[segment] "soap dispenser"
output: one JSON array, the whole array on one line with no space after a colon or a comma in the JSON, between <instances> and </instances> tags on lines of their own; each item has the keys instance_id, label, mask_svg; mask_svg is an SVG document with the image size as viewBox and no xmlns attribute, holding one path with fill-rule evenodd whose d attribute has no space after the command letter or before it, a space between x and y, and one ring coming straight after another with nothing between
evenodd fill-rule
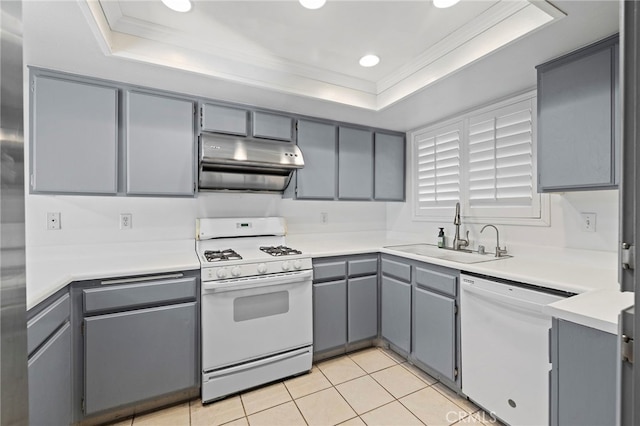
<instances>
[{"instance_id":1,"label":"soap dispenser","mask_svg":"<svg viewBox=\"0 0 640 426\"><path fill-rule=\"evenodd\" d=\"M440 248L444 248L445 246L445 239L444 228L440 227L439 230L437 241L437 246Z\"/></svg>"}]
</instances>

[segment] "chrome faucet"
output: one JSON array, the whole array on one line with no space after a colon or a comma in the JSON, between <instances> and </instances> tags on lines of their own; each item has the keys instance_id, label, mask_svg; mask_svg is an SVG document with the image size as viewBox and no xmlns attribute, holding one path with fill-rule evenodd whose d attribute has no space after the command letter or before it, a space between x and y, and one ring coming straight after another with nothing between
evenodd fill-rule
<instances>
[{"instance_id":1,"label":"chrome faucet","mask_svg":"<svg viewBox=\"0 0 640 426\"><path fill-rule=\"evenodd\" d=\"M492 225L493 224L488 224L483 227L480 232L481 233L483 232L485 228L490 227L492 227L496 232L497 241L496 244L496 248L495 257L500 257L508 253L507 252L506 245L504 249L500 248L499 237L499 232L496 226Z\"/></svg>"},{"instance_id":2,"label":"chrome faucet","mask_svg":"<svg viewBox=\"0 0 640 426\"><path fill-rule=\"evenodd\" d=\"M466 239L460 239L460 227L461 223L460 214L460 204L458 201L456 204L456 209L453 223L456 227L455 233L453 241L453 250L457 250L457 251L465 249L469 244L469 231L466 232Z\"/></svg>"}]
</instances>

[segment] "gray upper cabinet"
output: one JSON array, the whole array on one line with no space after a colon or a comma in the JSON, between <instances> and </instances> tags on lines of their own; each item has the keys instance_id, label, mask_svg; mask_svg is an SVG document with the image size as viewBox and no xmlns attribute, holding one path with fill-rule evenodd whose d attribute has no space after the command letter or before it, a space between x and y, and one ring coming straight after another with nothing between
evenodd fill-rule
<instances>
[{"instance_id":1,"label":"gray upper cabinet","mask_svg":"<svg viewBox=\"0 0 640 426\"><path fill-rule=\"evenodd\" d=\"M31 104L31 188L33 192L54 193L116 194L117 190L118 132L118 88L65 80L48 76L34 75Z\"/></svg>"},{"instance_id":2,"label":"gray upper cabinet","mask_svg":"<svg viewBox=\"0 0 640 426\"><path fill-rule=\"evenodd\" d=\"M125 142L126 146L126 193L131 194L168 195L193 195L195 188L195 174L194 103L191 101L138 92L128 92L126 98Z\"/></svg>"},{"instance_id":3,"label":"gray upper cabinet","mask_svg":"<svg viewBox=\"0 0 640 426\"><path fill-rule=\"evenodd\" d=\"M304 168L296 172L297 198L302 199L334 199L336 191L336 169L337 165L336 148L336 127L329 124L303 120L298 121L297 143L303 154L305 164Z\"/></svg>"},{"instance_id":4,"label":"gray upper cabinet","mask_svg":"<svg viewBox=\"0 0 640 426\"><path fill-rule=\"evenodd\" d=\"M201 112L201 126L203 131L207 131L233 135L248 136L248 110L212 104L203 104Z\"/></svg>"},{"instance_id":5,"label":"gray upper cabinet","mask_svg":"<svg viewBox=\"0 0 640 426\"><path fill-rule=\"evenodd\" d=\"M373 133L370 131L345 127L339 127L338 157L339 161L338 180L338 198L348 200L371 200L373 196Z\"/></svg>"},{"instance_id":6,"label":"gray upper cabinet","mask_svg":"<svg viewBox=\"0 0 640 426\"><path fill-rule=\"evenodd\" d=\"M389 201L404 201L405 197L405 137L397 135L392 135L376 132L374 137L375 145L375 154L374 197L376 200Z\"/></svg>"},{"instance_id":7,"label":"gray upper cabinet","mask_svg":"<svg viewBox=\"0 0 640 426\"><path fill-rule=\"evenodd\" d=\"M274 140L289 141L293 141L293 119L290 117L276 114L254 111L252 114L252 133L254 137Z\"/></svg>"},{"instance_id":8,"label":"gray upper cabinet","mask_svg":"<svg viewBox=\"0 0 640 426\"><path fill-rule=\"evenodd\" d=\"M615 188L617 184L619 149L619 121L617 103L618 36L617 35L537 67L538 73L538 190L542 192Z\"/></svg>"}]
</instances>

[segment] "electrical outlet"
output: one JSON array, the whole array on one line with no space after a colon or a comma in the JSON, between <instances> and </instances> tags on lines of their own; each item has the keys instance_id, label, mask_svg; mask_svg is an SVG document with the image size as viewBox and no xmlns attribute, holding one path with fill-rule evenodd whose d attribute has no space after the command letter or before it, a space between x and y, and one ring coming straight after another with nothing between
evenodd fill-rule
<instances>
[{"instance_id":1,"label":"electrical outlet","mask_svg":"<svg viewBox=\"0 0 640 426\"><path fill-rule=\"evenodd\" d=\"M60 230L61 228L61 213L59 212L48 212L47 215L47 229L50 230Z\"/></svg>"},{"instance_id":2,"label":"electrical outlet","mask_svg":"<svg viewBox=\"0 0 640 426\"><path fill-rule=\"evenodd\" d=\"M128 230L132 229L132 214L130 213L121 213L120 216L120 229L123 230Z\"/></svg>"},{"instance_id":3,"label":"electrical outlet","mask_svg":"<svg viewBox=\"0 0 640 426\"><path fill-rule=\"evenodd\" d=\"M321 220L323 224L327 224L328 222L328 213L326 212L321 212Z\"/></svg>"},{"instance_id":4,"label":"electrical outlet","mask_svg":"<svg viewBox=\"0 0 640 426\"><path fill-rule=\"evenodd\" d=\"M594 213L581 213L582 221L582 228L584 232L595 232L596 230L596 214Z\"/></svg>"}]
</instances>

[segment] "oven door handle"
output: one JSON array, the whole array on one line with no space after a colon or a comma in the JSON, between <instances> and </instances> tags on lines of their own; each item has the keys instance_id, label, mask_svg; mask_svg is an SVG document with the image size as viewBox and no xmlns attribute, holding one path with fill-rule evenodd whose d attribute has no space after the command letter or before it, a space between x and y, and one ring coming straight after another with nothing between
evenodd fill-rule
<instances>
[{"instance_id":1,"label":"oven door handle","mask_svg":"<svg viewBox=\"0 0 640 426\"><path fill-rule=\"evenodd\" d=\"M254 288L264 288L281 285L290 284L303 283L311 281L313 275L311 270L285 274L281 274L264 276L248 279L241 279L225 282L203 282L202 285L203 292L210 293L217 293L249 289Z\"/></svg>"}]
</instances>

